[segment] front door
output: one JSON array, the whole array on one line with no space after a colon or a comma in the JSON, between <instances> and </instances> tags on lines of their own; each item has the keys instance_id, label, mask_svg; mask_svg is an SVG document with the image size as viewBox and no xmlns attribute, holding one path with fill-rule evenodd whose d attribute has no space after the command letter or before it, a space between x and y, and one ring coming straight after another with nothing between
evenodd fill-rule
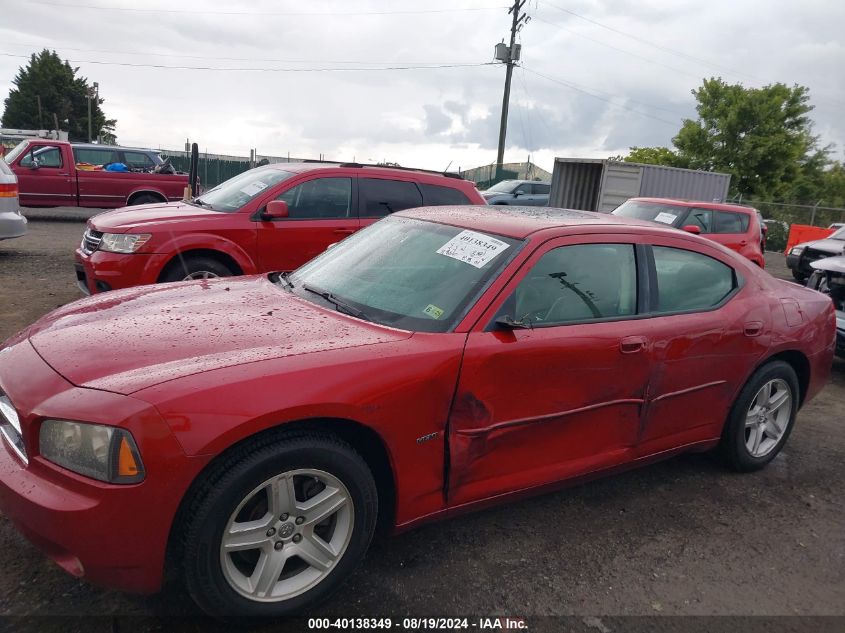
<instances>
[{"instance_id":1,"label":"front door","mask_svg":"<svg viewBox=\"0 0 845 633\"><path fill-rule=\"evenodd\" d=\"M46 144L34 144L11 166L18 179L20 204L24 206L76 206L75 182L75 165L67 165L59 146Z\"/></svg>"},{"instance_id":2,"label":"front door","mask_svg":"<svg viewBox=\"0 0 845 633\"><path fill-rule=\"evenodd\" d=\"M354 179L350 177L316 177L296 184L275 198L287 202L290 217L269 221L257 221L260 266L261 270L291 271L325 251L331 245L340 241L361 228L353 203Z\"/></svg>"},{"instance_id":3,"label":"front door","mask_svg":"<svg viewBox=\"0 0 845 633\"><path fill-rule=\"evenodd\" d=\"M573 245L571 237L548 242L533 254L468 337L453 409L449 422L449 505L458 505L517 490L530 488L624 463L634 456L650 369L650 345L647 322L639 318L637 255L639 249L615 236L591 236ZM493 324L508 317L526 327L508 328Z\"/></svg>"}]
</instances>

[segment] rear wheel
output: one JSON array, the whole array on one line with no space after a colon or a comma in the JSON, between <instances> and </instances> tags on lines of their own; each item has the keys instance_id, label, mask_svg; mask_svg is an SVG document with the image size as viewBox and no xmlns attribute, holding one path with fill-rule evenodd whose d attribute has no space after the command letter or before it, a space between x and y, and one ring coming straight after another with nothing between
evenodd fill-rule
<instances>
[{"instance_id":1,"label":"rear wheel","mask_svg":"<svg viewBox=\"0 0 845 633\"><path fill-rule=\"evenodd\" d=\"M150 194L143 194L133 198L129 203L130 206L147 204L151 204L162 203L163 201L160 197Z\"/></svg>"},{"instance_id":2,"label":"rear wheel","mask_svg":"<svg viewBox=\"0 0 845 633\"><path fill-rule=\"evenodd\" d=\"M218 466L196 493L186 515L182 537L185 576L189 592L200 607L213 616L276 617L294 614L330 596L363 558L374 531L377 512L377 494L373 476L363 459L348 445L330 436L302 434L246 445Z\"/></svg>"},{"instance_id":3,"label":"rear wheel","mask_svg":"<svg viewBox=\"0 0 845 633\"><path fill-rule=\"evenodd\" d=\"M190 256L182 258L178 258L171 263L161 277L162 282L171 282L201 279L207 279L232 276L234 273L226 265L211 257L205 256Z\"/></svg>"},{"instance_id":4,"label":"rear wheel","mask_svg":"<svg viewBox=\"0 0 845 633\"><path fill-rule=\"evenodd\" d=\"M783 361L773 361L758 369L742 389L732 408L721 439L720 448L731 466L738 471L753 471L764 467L781 451L792 429L798 409L799 395L798 379L792 367Z\"/></svg>"}]
</instances>

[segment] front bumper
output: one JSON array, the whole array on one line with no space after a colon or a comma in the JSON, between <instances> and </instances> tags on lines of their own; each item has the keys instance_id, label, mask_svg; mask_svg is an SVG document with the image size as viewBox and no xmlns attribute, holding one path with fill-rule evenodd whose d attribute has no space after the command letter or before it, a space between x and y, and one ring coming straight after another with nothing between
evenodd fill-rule
<instances>
[{"instance_id":1,"label":"front bumper","mask_svg":"<svg viewBox=\"0 0 845 633\"><path fill-rule=\"evenodd\" d=\"M75 272L79 289L86 294L93 294L115 289L120 289L155 283L162 268L166 262L168 256L159 254L124 254L96 251L90 254L77 247L75 254Z\"/></svg>"},{"instance_id":2,"label":"front bumper","mask_svg":"<svg viewBox=\"0 0 845 633\"><path fill-rule=\"evenodd\" d=\"M787 267L791 270L798 270L800 260L800 256L790 254L786 256L786 263Z\"/></svg>"},{"instance_id":3,"label":"front bumper","mask_svg":"<svg viewBox=\"0 0 845 633\"><path fill-rule=\"evenodd\" d=\"M9 211L7 212L0 212L0 240L15 238L20 237L26 234L27 226L27 221L25 217L14 212Z\"/></svg>"},{"instance_id":4,"label":"front bumper","mask_svg":"<svg viewBox=\"0 0 845 633\"><path fill-rule=\"evenodd\" d=\"M39 356L27 339L19 341L0 357L0 387L12 403L20 416L23 437L29 463L24 463L4 439L0 439L0 513L7 517L23 535L68 573L103 586L132 592L149 593L160 589L170 528L181 498L200 466L186 456L165 423L149 404L127 396L75 387L53 371ZM49 417L66 418L119 425L130 430L138 445L147 473L144 482L132 485L108 484L81 476L48 462L37 453L40 421Z\"/></svg>"}]
</instances>

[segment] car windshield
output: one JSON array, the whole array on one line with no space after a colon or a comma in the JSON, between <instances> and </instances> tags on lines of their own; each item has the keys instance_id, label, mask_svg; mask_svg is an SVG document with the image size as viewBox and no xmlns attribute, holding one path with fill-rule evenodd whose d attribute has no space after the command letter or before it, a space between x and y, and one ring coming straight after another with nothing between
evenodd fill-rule
<instances>
[{"instance_id":1,"label":"car windshield","mask_svg":"<svg viewBox=\"0 0 845 633\"><path fill-rule=\"evenodd\" d=\"M195 201L203 206L207 206L217 211L228 212L235 212L267 189L292 177L294 173L269 167L253 169L228 180L208 191L201 194Z\"/></svg>"},{"instance_id":2,"label":"car windshield","mask_svg":"<svg viewBox=\"0 0 845 633\"><path fill-rule=\"evenodd\" d=\"M678 219L687 211L685 207L678 206L660 203L629 200L618 207L612 212L615 215L649 221L658 222L669 225L676 226Z\"/></svg>"},{"instance_id":3,"label":"car windshield","mask_svg":"<svg viewBox=\"0 0 845 633\"><path fill-rule=\"evenodd\" d=\"M498 183L487 189L488 192L510 193L520 181L507 180Z\"/></svg>"},{"instance_id":4,"label":"car windshield","mask_svg":"<svg viewBox=\"0 0 845 633\"><path fill-rule=\"evenodd\" d=\"M414 331L445 332L456 325L487 285L518 250L522 242L509 238L457 227L399 217L390 217L378 222L348 238L297 270L288 278L293 285L292 290L304 299L327 304L337 309L383 325Z\"/></svg>"},{"instance_id":5,"label":"car windshield","mask_svg":"<svg viewBox=\"0 0 845 633\"><path fill-rule=\"evenodd\" d=\"M25 151L28 145L28 141L24 140L19 143L5 156L4 160L9 164L13 163L16 158Z\"/></svg>"}]
</instances>

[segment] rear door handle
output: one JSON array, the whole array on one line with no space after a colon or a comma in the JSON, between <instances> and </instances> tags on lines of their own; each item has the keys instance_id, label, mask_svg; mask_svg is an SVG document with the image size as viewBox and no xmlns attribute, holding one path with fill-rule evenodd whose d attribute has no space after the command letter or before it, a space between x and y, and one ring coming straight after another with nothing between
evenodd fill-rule
<instances>
[{"instance_id":1,"label":"rear door handle","mask_svg":"<svg viewBox=\"0 0 845 633\"><path fill-rule=\"evenodd\" d=\"M745 336L751 337L755 337L760 335L763 329L763 323L758 321L746 323L744 327L744 332Z\"/></svg>"},{"instance_id":2,"label":"rear door handle","mask_svg":"<svg viewBox=\"0 0 845 633\"><path fill-rule=\"evenodd\" d=\"M349 235L355 232L357 230L355 229L335 229L332 233L337 234Z\"/></svg>"},{"instance_id":3,"label":"rear door handle","mask_svg":"<svg viewBox=\"0 0 845 633\"><path fill-rule=\"evenodd\" d=\"M646 341L645 337L639 336L629 336L620 340L620 351L625 354L636 353L644 349L646 345Z\"/></svg>"}]
</instances>

